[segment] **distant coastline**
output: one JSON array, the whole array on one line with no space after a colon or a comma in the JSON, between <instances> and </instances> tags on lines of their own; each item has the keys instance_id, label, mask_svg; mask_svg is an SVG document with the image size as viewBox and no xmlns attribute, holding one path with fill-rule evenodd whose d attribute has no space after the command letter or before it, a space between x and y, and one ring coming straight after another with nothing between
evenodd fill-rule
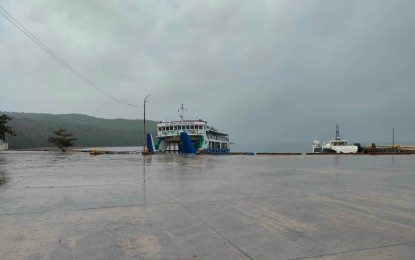
<instances>
[{"instance_id":1,"label":"distant coastline","mask_svg":"<svg viewBox=\"0 0 415 260\"><path fill-rule=\"evenodd\" d=\"M5 112L0 112L8 115L13 118L8 124L15 129L17 136L6 136L6 141L9 145L10 150L22 149L49 150L53 148L46 140L52 135L52 131L61 128L74 135L77 139L75 143L76 147L113 146L137 146L142 145L143 127L143 120L115 119L105 119L79 114L49 114L27 113ZM156 121L147 120L146 125L147 132L156 133Z\"/></svg>"}]
</instances>

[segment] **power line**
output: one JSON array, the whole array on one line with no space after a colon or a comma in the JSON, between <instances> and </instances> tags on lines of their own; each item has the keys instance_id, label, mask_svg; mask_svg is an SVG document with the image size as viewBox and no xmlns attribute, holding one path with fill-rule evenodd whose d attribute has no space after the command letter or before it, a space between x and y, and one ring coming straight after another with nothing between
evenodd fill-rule
<instances>
[{"instance_id":1,"label":"power line","mask_svg":"<svg viewBox=\"0 0 415 260\"><path fill-rule=\"evenodd\" d=\"M93 88L105 95L116 102L124 105L137 107L137 105L133 104L126 103L120 100L109 94L100 88L93 82L83 75L70 65L66 62L52 50L48 47L27 29L9 13L1 6L0 7L4 12L0 11L0 14L10 22L40 47L47 53L56 60L62 65L69 70L88 85Z\"/></svg>"}]
</instances>

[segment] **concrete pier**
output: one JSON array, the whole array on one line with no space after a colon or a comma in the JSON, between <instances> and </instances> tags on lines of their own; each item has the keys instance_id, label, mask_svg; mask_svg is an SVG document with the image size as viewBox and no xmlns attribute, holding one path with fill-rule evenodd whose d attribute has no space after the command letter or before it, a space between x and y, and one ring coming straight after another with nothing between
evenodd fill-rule
<instances>
[{"instance_id":1,"label":"concrete pier","mask_svg":"<svg viewBox=\"0 0 415 260\"><path fill-rule=\"evenodd\" d=\"M415 259L415 165L412 156L246 156L240 155L224 156L166 155L141 156L137 154L92 156L87 153L31 152L4 152L0 156L0 259L296 259Z\"/></svg>"}]
</instances>

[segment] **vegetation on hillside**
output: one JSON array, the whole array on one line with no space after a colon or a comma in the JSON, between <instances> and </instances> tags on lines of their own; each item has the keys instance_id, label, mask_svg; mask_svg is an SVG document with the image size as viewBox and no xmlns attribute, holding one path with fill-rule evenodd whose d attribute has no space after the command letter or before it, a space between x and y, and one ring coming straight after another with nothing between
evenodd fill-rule
<instances>
[{"instance_id":1,"label":"vegetation on hillside","mask_svg":"<svg viewBox=\"0 0 415 260\"><path fill-rule=\"evenodd\" d=\"M68 147L72 147L73 146L75 141L76 141L76 137L75 139L72 134L67 132L63 129L59 129L55 131L53 131L55 135L56 136L49 137L47 141L52 144L53 144L59 148L62 152L65 152Z\"/></svg>"},{"instance_id":2,"label":"vegetation on hillside","mask_svg":"<svg viewBox=\"0 0 415 260\"><path fill-rule=\"evenodd\" d=\"M52 114L19 113L11 112L3 112L13 119L8 124L15 129L17 136L8 136L9 149L13 149L43 147L49 147L53 145L47 142L51 132L57 129L62 128L71 133L77 137L76 145L81 147L102 146L135 146L142 145L143 139L143 120L111 119L103 119L85 115L73 114L56 115ZM146 126L147 131L156 134L156 122L147 120Z\"/></svg>"},{"instance_id":3,"label":"vegetation on hillside","mask_svg":"<svg viewBox=\"0 0 415 260\"><path fill-rule=\"evenodd\" d=\"M5 141L6 134L13 135L11 136L16 136L16 134L13 128L7 125L8 123L11 119L12 118L5 114L4 114L0 116L0 139Z\"/></svg>"}]
</instances>

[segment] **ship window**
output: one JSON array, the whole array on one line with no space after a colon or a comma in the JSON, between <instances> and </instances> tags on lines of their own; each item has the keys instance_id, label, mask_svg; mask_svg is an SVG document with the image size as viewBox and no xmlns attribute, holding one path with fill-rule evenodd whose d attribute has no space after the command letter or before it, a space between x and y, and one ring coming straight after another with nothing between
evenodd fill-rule
<instances>
[{"instance_id":1,"label":"ship window","mask_svg":"<svg viewBox=\"0 0 415 260\"><path fill-rule=\"evenodd\" d=\"M191 129L195 129L194 128L193 124L191 127L190 125Z\"/></svg>"},{"instance_id":2,"label":"ship window","mask_svg":"<svg viewBox=\"0 0 415 260\"><path fill-rule=\"evenodd\" d=\"M160 128L159 126L158 131L161 131L161 127Z\"/></svg>"},{"instance_id":3,"label":"ship window","mask_svg":"<svg viewBox=\"0 0 415 260\"><path fill-rule=\"evenodd\" d=\"M186 129L189 129L190 128L188 124L186 127Z\"/></svg>"},{"instance_id":4,"label":"ship window","mask_svg":"<svg viewBox=\"0 0 415 260\"><path fill-rule=\"evenodd\" d=\"M178 130L181 130L182 128L182 126L178 126Z\"/></svg>"}]
</instances>

